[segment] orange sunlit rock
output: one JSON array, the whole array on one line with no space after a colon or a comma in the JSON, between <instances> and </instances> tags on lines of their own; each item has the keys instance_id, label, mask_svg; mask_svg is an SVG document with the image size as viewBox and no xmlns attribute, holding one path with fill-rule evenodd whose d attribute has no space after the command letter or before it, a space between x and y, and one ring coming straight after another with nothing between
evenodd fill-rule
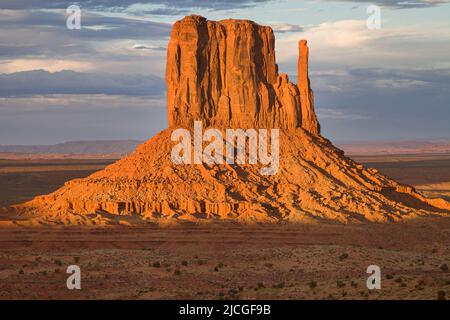
<instances>
[{"instance_id":1,"label":"orange sunlit rock","mask_svg":"<svg viewBox=\"0 0 450 320\"><path fill-rule=\"evenodd\" d=\"M387 222L429 215L449 215L450 204L442 199L428 199L416 192L412 187L400 184L373 169L366 168L348 158L328 140L321 136L314 109L314 100L308 76L308 48L305 40L299 42L298 85L291 83L286 75L278 73L275 59L274 38L272 29L246 20L209 21L200 16L189 16L175 23L172 32L167 54L167 100L169 127L138 147L135 152L102 170L84 178L70 181L52 194L38 197L16 208L33 223L102 224L110 222L118 215L130 215L142 220L160 222L229 220L243 222L302 222L322 219L343 222ZM272 176L262 176L259 171L261 165L211 164L176 165L171 160L171 132L178 127L191 127L194 120L201 120L205 125L221 128L280 128L280 161L278 173Z\"/></svg>"}]
</instances>

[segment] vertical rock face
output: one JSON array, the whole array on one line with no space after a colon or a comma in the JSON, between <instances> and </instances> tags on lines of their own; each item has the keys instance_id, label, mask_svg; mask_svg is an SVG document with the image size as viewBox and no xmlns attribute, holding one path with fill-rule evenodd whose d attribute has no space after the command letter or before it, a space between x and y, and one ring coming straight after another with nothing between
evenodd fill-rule
<instances>
[{"instance_id":1,"label":"vertical rock face","mask_svg":"<svg viewBox=\"0 0 450 320\"><path fill-rule=\"evenodd\" d=\"M167 54L166 78L169 125L190 126L194 120L202 120L207 126L245 128L293 128L302 127L315 134L320 132L313 108L312 92L309 88L307 65L302 70L305 74L299 75L299 79L306 78L305 83L301 83L297 86L290 82L286 74L279 74L275 59L274 36L272 29L247 20L236 20L210 21L198 16L189 16L175 23L172 31Z\"/></svg>"},{"instance_id":2,"label":"vertical rock face","mask_svg":"<svg viewBox=\"0 0 450 320\"><path fill-rule=\"evenodd\" d=\"M320 134L320 126L316 117L314 109L314 97L312 89L310 87L310 83L308 71L309 54L309 50L306 40L300 40L299 43L298 73L298 86L300 93L301 101L302 127L308 131L315 134Z\"/></svg>"}]
</instances>

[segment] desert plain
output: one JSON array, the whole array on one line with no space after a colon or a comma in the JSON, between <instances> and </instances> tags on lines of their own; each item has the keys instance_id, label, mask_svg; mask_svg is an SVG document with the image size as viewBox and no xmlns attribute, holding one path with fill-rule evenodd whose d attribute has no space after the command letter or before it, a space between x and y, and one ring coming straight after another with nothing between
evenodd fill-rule
<instances>
[{"instance_id":1,"label":"desert plain","mask_svg":"<svg viewBox=\"0 0 450 320\"><path fill-rule=\"evenodd\" d=\"M347 224L319 221L315 223L293 224L246 225L221 222L204 224L188 223L171 226L145 225L127 226L133 216L117 216L117 225L108 227L78 226L0 227L0 299L442 299L450 297L450 218L422 218L392 223L365 223ZM70 179L84 177L115 161L114 159L79 159L65 158L45 160L41 159L0 159L0 208L29 200L38 195L54 191ZM351 156L368 167L373 167L402 183L410 184L425 195L450 200L450 155L434 154L410 154L402 155ZM66 286L66 268L73 264L81 266L81 290L68 290ZM367 275L366 270L369 265L378 265L381 269L381 290L368 290L366 286ZM7 210L2 210L0 221L11 220Z\"/></svg>"}]
</instances>

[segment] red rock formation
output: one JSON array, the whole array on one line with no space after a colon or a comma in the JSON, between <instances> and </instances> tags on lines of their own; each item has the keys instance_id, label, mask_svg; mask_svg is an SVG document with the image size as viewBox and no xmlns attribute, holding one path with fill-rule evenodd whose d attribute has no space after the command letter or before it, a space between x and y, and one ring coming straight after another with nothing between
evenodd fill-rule
<instances>
[{"instance_id":1,"label":"red rock formation","mask_svg":"<svg viewBox=\"0 0 450 320\"><path fill-rule=\"evenodd\" d=\"M310 87L310 81L308 72L309 54L309 50L306 40L300 40L299 43L298 75L298 86L300 93L301 100L302 128L312 133L316 134L320 134L320 126L316 117L314 109L314 97L312 89Z\"/></svg>"},{"instance_id":2,"label":"red rock formation","mask_svg":"<svg viewBox=\"0 0 450 320\"><path fill-rule=\"evenodd\" d=\"M17 206L17 210L28 218L16 222L22 224L45 224L49 223L90 224L112 223L125 215L139 221L170 222L179 220L202 221L226 220L254 222L306 221L314 218L348 222L372 221L385 222L430 215L449 215L450 204L443 199L428 199L416 192L412 187L400 184L372 169L368 169L350 159L319 134L319 126L313 110L313 97L308 78L308 51L305 40L299 43L299 86L291 84L286 75L277 73L272 30L249 21L231 20L212 22L197 16L192 16L175 23L168 49L167 76L169 127L138 147L135 152L102 170L84 178L70 181L54 193L36 198L24 204ZM171 161L171 151L174 145L170 136L177 126L188 126L197 118L208 125L238 127L280 127L279 171L273 176L260 175L260 164L176 164Z\"/></svg>"},{"instance_id":3,"label":"red rock formation","mask_svg":"<svg viewBox=\"0 0 450 320\"><path fill-rule=\"evenodd\" d=\"M312 92L309 88L307 65L302 65L301 82L298 87L290 82L286 74L278 74L275 58L274 37L272 29L247 20L236 20L210 21L198 16L188 16L174 24L168 48L166 75L169 125L190 126L194 120L203 120L207 126L243 128L289 128L302 127L315 134L319 133L318 125L313 109ZM301 56L301 61L307 61L307 57ZM302 81L305 76L307 81ZM304 96L299 96L304 91Z\"/></svg>"}]
</instances>

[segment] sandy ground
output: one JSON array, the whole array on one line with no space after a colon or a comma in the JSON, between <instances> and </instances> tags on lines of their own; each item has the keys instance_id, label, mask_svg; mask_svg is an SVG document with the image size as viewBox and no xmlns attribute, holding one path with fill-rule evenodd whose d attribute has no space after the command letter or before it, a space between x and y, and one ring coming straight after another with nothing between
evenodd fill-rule
<instances>
[{"instance_id":1,"label":"sandy ground","mask_svg":"<svg viewBox=\"0 0 450 320\"><path fill-rule=\"evenodd\" d=\"M78 228L0 229L0 299L77 299L81 298L100 299L297 299L437 299L440 290L450 295L450 275L444 265L450 266L450 219L426 220L405 224L352 226L338 225L259 226L245 227L236 225L190 226L163 228L152 226L136 228L82 229ZM82 276L82 290L74 291L66 289L66 267L72 264L80 265ZM382 289L369 291L366 286L367 266L377 264L382 271Z\"/></svg>"},{"instance_id":2,"label":"sandy ground","mask_svg":"<svg viewBox=\"0 0 450 320\"><path fill-rule=\"evenodd\" d=\"M419 220L396 224L349 225L331 224L248 226L217 224L205 226L189 224L168 228L154 226L99 228L62 227L42 228L0 228L0 299L108 299L334 299L435 299L439 296L450 298L450 218ZM75 160L19 162L0 160L0 206L27 200L35 195L52 191L69 179L84 176L104 166L109 161ZM418 189L433 195L450 197L450 159L432 156L402 159L381 157L360 159L401 181L415 185ZM82 276L82 290L67 290L66 285L66 267L72 264L80 265ZM369 291L366 286L366 268L373 264L380 266L382 274L382 289Z\"/></svg>"}]
</instances>

